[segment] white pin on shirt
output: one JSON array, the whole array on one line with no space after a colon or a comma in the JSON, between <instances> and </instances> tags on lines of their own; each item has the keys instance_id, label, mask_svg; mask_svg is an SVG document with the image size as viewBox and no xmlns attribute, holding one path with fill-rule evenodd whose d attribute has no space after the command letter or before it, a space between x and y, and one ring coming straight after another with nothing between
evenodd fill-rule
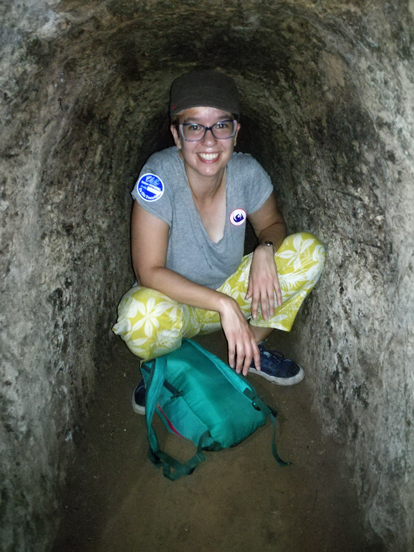
<instances>
[{"instance_id":1,"label":"white pin on shirt","mask_svg":"<svg viewBox=\"0 0 414 552\"><path fill-rule=\"evenodd\" d=\"M234 226L239 226L245 223L247 216L246 212L243 208L240 208L233 210L229 217L230 219L231 224L236 225Z\"/></svg>"}]
</instances>

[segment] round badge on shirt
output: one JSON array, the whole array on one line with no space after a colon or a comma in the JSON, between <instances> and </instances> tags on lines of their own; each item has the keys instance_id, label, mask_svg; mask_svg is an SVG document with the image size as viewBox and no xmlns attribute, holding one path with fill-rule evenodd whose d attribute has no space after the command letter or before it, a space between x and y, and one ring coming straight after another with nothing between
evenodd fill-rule
<instances>
[{"instance_id":1,"label":"round badge on shirt","mask_svg":"<svg viewBox=\"0 0 414 552\"><path fill-rule=\"evenodd\" d=\"M145 200L151 202L156 201L161 198L164 192L164 185L161 179L157 176L150 173L142 175L137 184L137 190L141 198Z\"/></svg>"},{"instance_id":2,"label":"round badge on shirt","mask_svg":"<svg viewBox=\"0 0 414 552\"><path fill-rule=\"evenodd\" d=\"M231 224L236 225L234 226L239 226L245 223L247 216L246 211L243 209L240 208L233 210L229 217L230 219Z\"/></svg>"}]
</instances>

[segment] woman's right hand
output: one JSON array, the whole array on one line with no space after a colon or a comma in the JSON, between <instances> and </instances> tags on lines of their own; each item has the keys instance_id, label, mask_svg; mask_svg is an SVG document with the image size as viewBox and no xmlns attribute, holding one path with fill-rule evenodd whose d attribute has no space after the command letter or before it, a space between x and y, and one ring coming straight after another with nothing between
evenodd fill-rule
<instances>
[{"instance_id":1,"label":"woman's right hand","mask_svg":"<svg viewBox=\"0 0 414 552\"><path fill-rule=\"evenodd\" d=\"M253 359L255 364L256 369L260 370L260 353L250 325L244 317L239 306L235 300L227 296L223 296L222 305L219 311L222 327L228 343L229 366L236 369L236 373L241 373L246 377Z\"/></svg>"}]
</instances>

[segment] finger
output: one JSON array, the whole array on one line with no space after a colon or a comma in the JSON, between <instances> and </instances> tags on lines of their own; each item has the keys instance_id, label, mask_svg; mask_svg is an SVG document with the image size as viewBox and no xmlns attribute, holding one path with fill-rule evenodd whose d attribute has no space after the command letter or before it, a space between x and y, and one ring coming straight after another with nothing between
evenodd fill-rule
<instances>
[{"instance_id":1,"label":"finger","mask_svg":"<svg viewBox=\"0 0 414 552\"><path fill-rule=\"evenodd\" d=\"M246 350L242 372L244 376L246 376L252 363L253 354L251 344L249 344L249 345L246 349Z\"/></svg>"},{"instance_id":2,"label":"finger","mask_svg":"<svg viewBox=\"0 0 414 552\"><path fill-rule=\"evenodd\" d=\"M251 297L252 292L252 288L250 282L249 283L248 287L245 297L245 299L250 299Z\"/></svg>"},{"instance_id":3,"label":"finger","mask_svg":"<svg viewBox=\"0 0 414 552\"><path fill-rule=\"evenodd\" d=\"M266 294L261 294L261 305L262 315L265 320L269 319L268 318L268 299Z\"/></svg>"},{"instance_id":4,"label":"finger","mask_svg":"<svg viewBox=\"0 0 414 552\"><path fill-rule=\"evenodd\" d=\"M260 352L257 344L255 340L253 338L252 341L252 346L253 358L256 370L260 371L261 370L260 359Z\"/></svg>"},{"instance_id":5,"label":"finger","mask_svg":"<svg viewBox=\"0 0 414 552\"><path fill-rule=\"evenodd\" d=\"M240 344L236 349L236 371L239 375L241 373L243 365L245 355L244 353L244 349L243 345Z\"/></svg>"},{"instance_id":6,"label":"finger","mask_svg":"<svg viewBox=\"0 0 414 552\"><path fill-rule=\"evenodd\" d=\"M257 292L253 294L251 310L253 319L256 320L258 315L258 308L260 296Z\"/></svg>"},{"instance_id":7,"label":"finger","mask_svg":"<svg viewBox=\"0 0 414 552\"><path fill-rule=\"evenodd\" d=\"M233 341L229 340L228 343L228 348L229 366L232 368L234 368L235 364L235 346Z\"/></svg>"},{"instance_id":8,"label":"finger","mask_svg":"<svg viewBox=\"0 0 414 552\"><path fill-rule=\"evenodd\" d=\"M274 295L275 295L273 287L268 293L268 301L269 313L269 317L271 317L274 315L275 305Z\"/></svg>"},{"instance_id":9,"label":"finger","mask_svg":"<svg viewBox=\"0 0 414 552\"><path fill-rule=\"evenodd\" d=\"M277 272L276 273L274 280L273 286L276 293L277 305L280 306L282 305L282 294L281 292L279 280Z\"/></svg>"}]
</instances>

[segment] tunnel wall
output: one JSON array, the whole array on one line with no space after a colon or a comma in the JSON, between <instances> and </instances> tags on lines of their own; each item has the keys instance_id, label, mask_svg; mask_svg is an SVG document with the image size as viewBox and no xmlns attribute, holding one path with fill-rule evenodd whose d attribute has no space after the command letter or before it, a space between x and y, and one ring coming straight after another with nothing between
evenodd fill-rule
<instances>
[{"instance_id":1,"label":"tunnel wall","mask_svg":"<svg viewBox=\"0 0 414 552\"><path fill-rule=\"evenodd\" d=\"M314 392L314 408L326 433L343 443L365 517L366 531L391 550L408 552L413 546L413 406L412 348L413 306L413 101L412 14L407 3L330 3L328 10L318 2L207 2L204 7L191 2L48 2L16 3L5 6L0 73L2 96L1 176L2 180L1 290L3 306L1 324L2 370L1 541L5 550L44 550L51 541L58 521L58 499L94 389L94 377L109 341L117 301L131 281L129 254L129 192L143 160L161 144L158 138L167 128L165 109L172 78L196 65L226 69L234 76L242 94L246 147L261 161L273 178L276 194L291 232L305 229L316 233L328 249L325 275L300 314L293 333L295 350Z\"/></svg>"},{"instance_id":2,"label":"tunnel wall","mask_svg":"<svg viewBox=\"0 0 414 552\"><path fill-rule=\"evenodd\" d=\"M120 113L118 121L112 110L111 93L100 80L84 78L67 83L67 55L60 56L50 49L59 18L47 7L34 3L32 8L15 4L10 13L2 44L5 52L0 71L2 82L2 114L1 163L2 195L1 282L2 310L1 330L2 376L1 409L2 424L1 485L1 549L13 551L46 550L54 536L58 520L58 497L64 483L67 466L74 453L74 441L81 436L81 426L93 394L95 375L106 346L117 300L130 281L128 224L130 202L124 190L124 182L131 182L136 171L132 131L130 140L118 141L118 125L128 128Z\"/></svg>"},{"instance_id":3,"label":"tunnel wall","mask_svg":"<svg viewBox=\"0 0 414 552\"><path fill-rule=\"evenodd\" d=\"M260 142L255 154L273 176L279 201L291 232L308 229L316 233L327 247L327 263L325 273L311 300L306 303L294 330L294 347L302 365L314 368L307 374L315 391L314 405L327 432L343 443L366 515L366 525L380 537L387 549L411 550L413 546L412 525L407 512L412 510L413 482L410 475L412 460L412 355L413 329L412 301L413 157L413 109L412 37L408 28L397 24L395 7L384 7L383 17L349 18L349 14L338 20L297 9L295 23L284 18L276 34L284 46L285 62L269 74L273 86L268 87L265 94L249 89L254 99L250 115L272 139ZM305 44L305 39L321 48L297 55L298 44Z\"/></svg>"}]
</instances>

